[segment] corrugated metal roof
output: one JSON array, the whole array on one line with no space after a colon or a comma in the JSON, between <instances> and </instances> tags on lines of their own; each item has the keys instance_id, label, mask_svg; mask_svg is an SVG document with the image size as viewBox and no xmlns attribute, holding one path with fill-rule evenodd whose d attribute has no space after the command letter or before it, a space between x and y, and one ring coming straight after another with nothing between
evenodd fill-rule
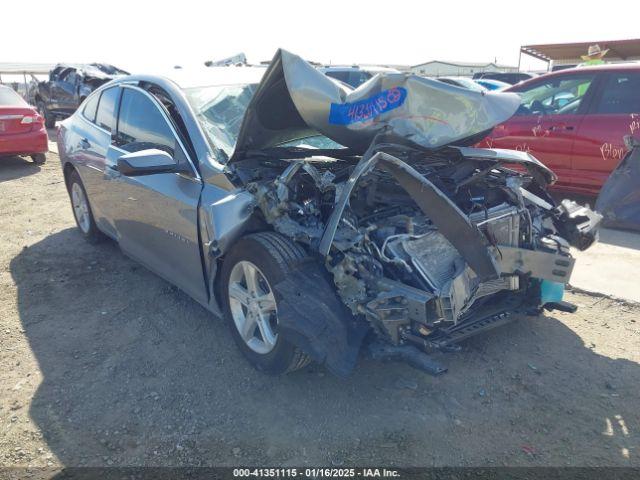
<instances>
[{"instance_id":1,"label":"corrugated metal roof","mask_svg":"<svg viewBox=\"0 0 640 480\"><path fill-rule=\"evenodd\" d=\"M619 59L623 60L632 59L640 57L640 39L629 39L627 40L599 41L572 43L552 44L529 45L521 47L521 52L544 61L573 60L578 60L587 53L589 46L598 44L604 50L609 48L609 52L603 59L608 60Z\"/></svg>"},{"instance_id":2,"label":"corrugated metal roof","mask_svg":"<svg viewBox=\"0 0 640 480\"><path fill-rule=\"evenodd\" d=\"M473 62L457 62L447 61L433 60L431 61L415 65L410 68L422 67L427 65L434 64L434 63L466 68L472 67L473 68L484 68L492 66L496 68L517 68L517 67L499 64L492 62L475 63Z\"/></svg>"}]
</instances>

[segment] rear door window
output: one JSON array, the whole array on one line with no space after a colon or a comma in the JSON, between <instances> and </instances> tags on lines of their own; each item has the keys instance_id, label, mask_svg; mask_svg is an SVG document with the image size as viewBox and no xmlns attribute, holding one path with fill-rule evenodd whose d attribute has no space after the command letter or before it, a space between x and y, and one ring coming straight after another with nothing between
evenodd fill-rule
<instances>
[{"instance_id":1,"label":"rear door window","mask_svg":"<svg viewBox=\"0 0 640 480\"><path fill-rule=\"evenodd\" d=\"M85 106L83 110L83 116L92 122L95 122L97 109L98 106L99 96L94 94L89 97L86 102Z\"/></svg>"},{"instance_id":2,"label":"rear door window","mask_svg":"<svg viewBox=\"0 0 640 480\"><path fill-rule=\"evenodd\" d=\"M605 81L599 97L596 101L593 113L600 114L623 114L640 113L640 73L634 72L628 73L611 73Z\"/></svg>"},{"instance_id":3,"label":"rear door window","mask_svg":"<svg viewBox=\"0 0 640 480\"><path fill-rule=\"evenodd\" d=\"M95 123L100 127L110 132L114 130L115 126L116 110L120 89L117 87L113 87L103 91L98 105Z\"/></svg>"},{"instance_id":4,"label":"rear door window","mask_svg":"<svg viewBox=\"0 0 640 480\"><path fill-rule=\"evenodd\" d=\"M177 143L176 137L158 106L148 97L143 93L126 87L123 92L118 121L118 129L116 137L116 145L123 150L130 152L156 148L165 151L178 160L175 156L182 157L182 152Z\"/></svg>"}]
</instances>

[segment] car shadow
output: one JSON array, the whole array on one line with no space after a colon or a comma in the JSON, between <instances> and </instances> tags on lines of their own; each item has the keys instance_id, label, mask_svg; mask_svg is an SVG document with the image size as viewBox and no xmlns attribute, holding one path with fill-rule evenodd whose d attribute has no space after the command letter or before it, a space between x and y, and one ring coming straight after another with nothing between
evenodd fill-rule
<instances>
[{"instance_id":1,"label":"car shadow","mask_svg":"<svg viewBox=\"0 0 640 480\"><path fill-rule=\"evenodd\" d=\"M31 161L32 160L16 156L11 156L9 157L0 157L0 183L13 180L38 173L42 168Z\"/></svg>"},{"instance_id":2,"label":"car shadow","mask_svg":"<svg viewBox=\"0 0 640 480\"><path fill-rule=\"evenodd\" d=\"M599 242L602 243L631 249L640 250L640 233L623 230L605 228L599 231Z\"/></svg>"},{"instance_id":3,"label":"car shadow","mask_svg":"<svg viewBox=\"0 0 640 480\"><path fill-rule=\"evenodd\" d=\"M18 290L17 306L22 326L42 375L28 411L54 455L64 466L143 465L371 465L487 465L491 464L552 465L580 464L586 458L600 464L628 464L623 452L637 442L640 366L634 362L600 355L559 318L542 316L524 319L467 341L462 352L440 356L450 371L436 379L402 364L385 364L364 359L348 379L335 378L317 365L278 379L254 371L242 358L225 325L184 294L121 254L113 242L89 246L74 229L65 229L23 250L10 262L10 271Z\"/></svg>"}]
</instances>

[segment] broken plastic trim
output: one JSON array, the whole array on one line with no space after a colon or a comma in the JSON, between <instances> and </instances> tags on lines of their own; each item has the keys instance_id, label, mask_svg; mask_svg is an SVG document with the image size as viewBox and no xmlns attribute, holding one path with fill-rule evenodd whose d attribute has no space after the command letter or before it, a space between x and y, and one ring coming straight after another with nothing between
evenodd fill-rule
<instances>
[{"instance_id":1,"label":"broken plastic trim","mask_svg":"<svg viewBox=\"0 0 640 480\"><path fill-rule=\"evenodd\" d=\"M496 263L488 248L487 240L482 233L444 193L410 166L396 157L383 152L378 152L369 157L365 154L342 189L319 245L319 254L327 256L333 243L338 225L354 188L359 179L378 165L393 176L401 187L405 189L421 210L436 226L439 230L458 251L482 281L498 278L499 274Z\"/></svg>"}]
</instances>

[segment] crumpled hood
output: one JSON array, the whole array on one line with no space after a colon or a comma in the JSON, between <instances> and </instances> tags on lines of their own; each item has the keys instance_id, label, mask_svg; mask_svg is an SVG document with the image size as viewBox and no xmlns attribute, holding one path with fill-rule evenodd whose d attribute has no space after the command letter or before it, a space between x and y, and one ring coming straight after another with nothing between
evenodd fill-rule
<instances>
[{"instance_id":1,"label":"crumpled hood","mask_svg":"<svg viewBox=\"0 0 640 480\"><path fill-rule=\"evenodd\" d=\"M320 133L360 154L366 150L377 133L384 129L390 134L431 149L451 145L487 131L512 116L520 105L520 97L513 93L476 92L406 73L379 74L354 90L327 77L301 58L280 48L275 55L245 113L232 159L244 156L248 151L271 147L290 141Z\"/></svg>"}]
</instances>

